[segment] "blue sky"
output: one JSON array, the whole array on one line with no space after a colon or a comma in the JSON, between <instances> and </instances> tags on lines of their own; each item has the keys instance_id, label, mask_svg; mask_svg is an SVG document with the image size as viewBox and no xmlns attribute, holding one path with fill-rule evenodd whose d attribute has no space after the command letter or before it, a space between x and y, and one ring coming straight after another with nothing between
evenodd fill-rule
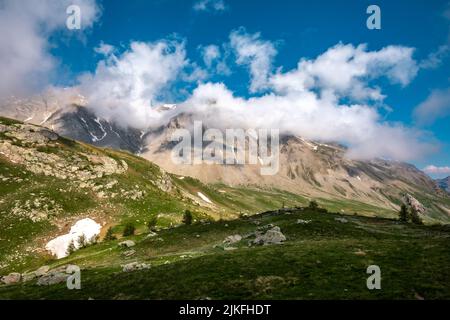
<instances>
[{"instance_id":1,"label":"blue sky","mask_svg":"<svg viewBox=\"0 0 450 320\"><path fill-rule=\"evenodd\" d=\"M430 165L443 168L429 171L435 176L450 175L450 169L446 170L445 166L450 166L450 106L447 105L450 85L450 57L448 53L450 18L448 1L427 1L417 0L375 1L347 0L343 1L245 0L154 0L133 0L123 1L105 0L100 2L101 14L88 29L80 32L68 32L62 29L48 32L49 54L57 60L57 67L51 80L52 84L67 86L77 84L78 78L83 73L94 73L99 62L106 58L93 50L102 42L114 47L118 56L128 50L132 41L150 43L163 39L176 39L183 42L188 61L201 69L206 69L200 47L212 44L220 47L222 56L226 53L226 46L230 41L230 33L240 29L248 35L260 33L258 40L270 42L276 50L272 63L273 73L281 66L283 71L294 69L301 58L314 59L339 43L352 45L367 44L367 51L376 51L391 45L414 48L413 58L419 65L435 53L435 66L420 68L415 76L404 86L393 83L382 77L373 81L373 86L382 88L382 93L386 96L377 112L383 122L398 123L423 133L420 139L426 139L439 149L410 160L420 168ZM268 92L250 92L249 85L252 76L246 64L237 62L231 52L225 62L230 72L226 74L210 72L207 79L195 82L183 81L175 82L171 91L173 95L164 95L168 102L178 102L189 97L193 90L200 82L223 83L234 95L245 98L264 95ZM443 102L423 108L423 115L427 113L428 108L439 108L437 115L422 123L414 115L414 110L422 103L426 101L433 92L441 92ZM376 4L381 8L382 30L369 30L366 26L366 8L371 4ZM389 140L389 134L379 138ZM197 6L203 1L204 7Z\"/></svg>"}]
</instances>

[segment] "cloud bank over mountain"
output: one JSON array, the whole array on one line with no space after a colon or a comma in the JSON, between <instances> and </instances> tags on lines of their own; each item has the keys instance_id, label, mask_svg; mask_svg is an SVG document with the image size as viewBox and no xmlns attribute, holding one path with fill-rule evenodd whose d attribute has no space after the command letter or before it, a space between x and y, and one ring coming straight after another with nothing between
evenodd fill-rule
<instances>
[{"instance_id":1,"label":"cloud bank over mountain","mask_svg":"<svg viewBox=\"0 0 450 320\"><path fill-rule=\"evenodd\" d=\"M433 150L433 146L423 141L421 131L400 124L383 121L379 108L385 97L376 80L384 77L393 85L406 86L413 80L419 68L413 57L414 49L402 46L388 46L376 51L369 51L366 45L336 44L314 59L300 59L296 68L286 71L281 67L273 69L273 62L277 52L276 47L272 42L262 39L260 34L249 34L242 28L231 32L229 46L234 51L235 67L247 67L250 75L249 97L238 97L223 83L201 81L186 100L179 102L176 110L165 114L155 111L154 107L168 101L164 101L165 94L193 65L186 55L185 42L163 40L153 43L132 42L128 50L117 56L109 46L104 60L100 61L94 74L84 74L80 80L82 92L88 97L90 107L100 116L131 127L142 129L163 125L178 113L193 113L197 119L214 128L279 128L282 134L292 134L315 140L340 142L349 146L349 157L363 159L378 157L400 160L416 159ZM208 68L221 56L219 46L204 46L203 57Z\"/></svg>"}]
</instances>

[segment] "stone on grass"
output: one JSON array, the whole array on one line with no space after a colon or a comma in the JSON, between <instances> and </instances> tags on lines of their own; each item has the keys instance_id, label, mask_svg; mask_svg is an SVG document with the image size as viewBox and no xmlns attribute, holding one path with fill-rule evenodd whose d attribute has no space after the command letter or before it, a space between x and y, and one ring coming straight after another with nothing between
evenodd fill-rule
<instances>
[{"instance_id":1,"label":"stone on grass","mask_svg":"<svg viewBox=\"0 0 450 320\"><path fill-rule=\"evenodd\" d=\"M6 285L15 284L21 281L21 274L19 273L10 273L9 275L2 277L0 281Z\"/></svg>"},{"instance_id":2,"label":"stone on grass","mask_svg":"<svg viewBox=\"0 0 450 320\"><path fill-rule=\"evenodd\" d=\"M119 245L121 247L129 248L134 246L136 245L134 241L130 240L125 240L127 241L120 242Z\"/></svg>"}]
</instances>

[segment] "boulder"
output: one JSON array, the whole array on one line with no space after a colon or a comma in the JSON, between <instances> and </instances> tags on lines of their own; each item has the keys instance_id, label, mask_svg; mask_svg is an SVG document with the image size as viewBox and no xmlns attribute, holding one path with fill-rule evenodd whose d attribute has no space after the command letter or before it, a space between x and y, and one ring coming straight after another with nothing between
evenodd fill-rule
<instances>
[{"instance_id":1,"label":"boulder","mask_svg":"<svg viewBox=\"0 0 450 320\"><path fill-rule=\"evenodd\" d=\"M37 282L37 285L41 286L45 286L57 284L61 283L66 282L69 276L67 273L63 272L55 272L53 271L39 278Z\"/></svg>"},{"instance_id":2,"label":"boulder","mask_svg":"<svg viewBox=\"0 0 450 320\"><path fill-rule=\"evenodd\" d=\"M228 245L236 243L242 240L242 236L238 234L234 235L232 235L227 237L223 242L223 243Z\"/></svg>"},{"instance_id":3,"label":"boulder","mask_svg":"<svg viewBox=\"0 0 450 320\"><path fill-rule=\"evenodd\" d=\"M7 285L19 283L21 281L21 277L22 277L20 273L10 273L10 274L1 278L1 282L2 282Z\"/></svg>"},{"instance_id":4,"label":"boulder","mask_svg":"<svg viewBox=\"0 0 450 320\"><path fill-rule=\"evenodd\" d=\"M131 272L140 270L149 269L150 267L151 266L144 263L133 262L122 266L123 268L123 272Z\"/></svg>"},{"instance_id":5,"label":"boulder","mask_svg":"<svg viewBox=\"0 0 450 320\"><path fill-rule=\"evenodd\" d=\"M136 245L134 241L130 240L125 240L127 241L120 242L119 245L121 247L128 248L132 247Z\"/></svg>"},{"instance_id":6,"label":"boulder","mask_svg":"<svg viewBox=\"0 0 450 320\"><path fill-rule=\"evenodd\" d=\"M253 242L254 244L261 245L280 244L285 241L286 241L286 237L284 235L281 231L279 227L276 226L271 229L270 229L264 233L261 233L257 234L255 239Z\"/></svg>"}]
</instances>

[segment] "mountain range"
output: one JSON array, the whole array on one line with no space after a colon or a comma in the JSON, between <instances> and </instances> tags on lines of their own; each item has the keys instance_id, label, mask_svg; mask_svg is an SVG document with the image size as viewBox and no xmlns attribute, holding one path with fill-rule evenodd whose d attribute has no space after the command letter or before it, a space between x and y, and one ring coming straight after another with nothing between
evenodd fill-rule
<instances>
[{"instance_id":1,"label":"mountain range","mask_svg":"<svg viewBox=\"0 0 450 320\"><path fill-rule=\"evenodd\" d=\"M260 189L268 189L272 188L285 191L311 199L321 199L332 202L361 203L392 212L398 211L404 194L410 194L427 204L430 220L448 220L450 213L450 207L446 203L447 196L431 178L411 164L383 159L376 159L365 161L352 160L346 157L346 148L338 143L310 141L298 136L282 136L280 143L280 168L277 174L272 176L264 176L260 174L261 164L237 166L201 164L190 165L176 164L171 160L174 143L171 139L174 131L181 128L192 128L193 122L197 120L194 114L174 112L176 105L167 105L156 108L159 112L168 114L169 121L159 127L142 131L130 128L125 128L115 123L99 117L86 106L86 99L78 94L68 93L64 95L58 92L25 100L11 99L1 104L0 115L47 127L64 136L97 146L129 151L155 163L168 172L183 176L195 178L206 184L224 185L229 187L238 186L249 186Z\"/></svg>"}]
</instances>

